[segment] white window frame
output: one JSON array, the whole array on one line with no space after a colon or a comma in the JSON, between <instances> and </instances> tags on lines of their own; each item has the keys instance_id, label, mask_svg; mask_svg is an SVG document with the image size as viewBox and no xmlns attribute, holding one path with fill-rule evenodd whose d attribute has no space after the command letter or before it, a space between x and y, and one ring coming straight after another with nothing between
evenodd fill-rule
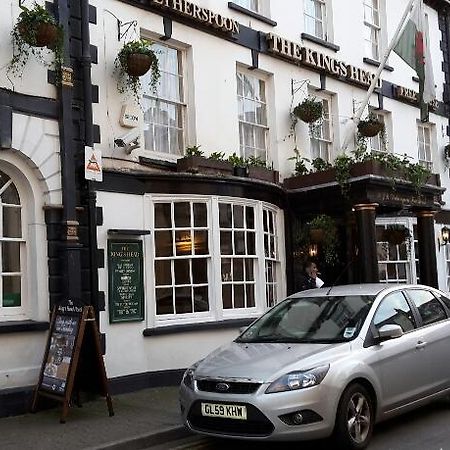
<instances>
[{"instance_id":1,"label":"white window frame","mask_svg":"<svg viewBox=\"0 0 450 450\"><path fill-rule=\"evenodd\" d=\"M257 13L261 13L261 1L263 0L234 0L236 4L240 5L244 8Z\"/></svg>"},{"instance_id":2,"label":"white window frame","mask_svg":"<svg viewBox=\"0 0 450 450\"><path fill-rule=\"evenodd\" d=\"M332 162L333 138L333 111L332 96L317 96L317 100L321 100L323 105L323 116L320 122L310 125L310 148L311 160L319 157L330 163Z\"/></svg>"},{"instance_id":3,"label":"white window frame","mask_svg":"<svg viewBox=\"0 0 450 450\"><path fill-rule=\"evenodd\" d=\"M370 37L368 40L365 34L364 38L366 55L370 58L376 61L380 61L381 57L382 44L381 39L382 29L381 6L380 0L363 0L364 18L364 23L365 31L370 31ZM374 16L378 16L378 21L374 20ZM377 3L376 7L374 7L373 2ZM366 13L370 10L370 14Z\"/></svg>"},{"instance_id":4,"label":"white window frame","mask_svg":"<svg viewBox=\"0 0 450 450\"><path fill-rule=\"evenodd\" d=\"M433 170L432 149L433 143L433 129L431 125L432 124L419 122L417 124L417 138L418 160L421 165L425 167L431 171Z\"/></svg>"},{"instance_id":5,"label":"white window frame","mask_svg":"<svg viewBox=\"0 0 450 450\"><path fill-rule=\"evenodd\" d=\"M153 45L167 48L177 52L178 60L178 74L167 72L160 66L161 77L158 82L156 94L151 88L149 83L150 77L150 73L146 74L141 80L143 91L142 106L144 110L143 119L144 128L143 139L145 151L164 159L176 159L184 154L187 140L187 131L188 127L187 118L187 84L186 67L187 63L186 48L180 46L170 45L158 41ZM171 130L177 130L180 134L179 138L181 141L178 146L178 151L169 151L159 148L148 148L147 140L145 136L150 126L160 125L162 127L167 124L154 122L155 123L146 122L145 117L145 108L147 103L151 103L152 101L161 102L179 109L179 116L180 126L171 127L170 124L166 126L168 137ZM161 88L161 81L165 75L178 77L178 88L180 96L179 99L161 96L159 92ZM159 54L155 47L157 58ZM156 132L153 138L156 141ZM169 139L169 149L170 150L170 136Z\"/></svg>"},{"instance_id":6,"label":"white window frame","mask_svg":"<svg viewBox=\"0 0 450 450\"><path fill-rule=\"evenodd\" d=\"M20 248L19 250L20 268L19 272L3 272L2 252L0 250L0 322L12 320L22 320L29 317L29 307L27 291L27 284L29 281L27 275L27 239L27 222L26 203L24 203L26 197L20 188L20 184L16 182L15 178L1 168L0 171L9 177L9 181L0 189L0 241L2 244L6 242L19 243ZM20 276L21 302L20 306L8 307L3 306L3 278L6 273L9 276ZM4 205L8 207L17 208L21 210L21 237L3 237L3 209ZM20 205L14 205L4 204L1 197L6 188L12 184L18 192Z\"/></svg>"},{"instance_id":7,"label":"white window frame","mask_svg":"<svg viewBox=\"0 0 450 450\"><path fill-rule=\"evenodd\" d=\"M285 296L284 277L284 253L278 251L283 237L278 231L283 230L283 211L261 201L243 199L231 197L212 197L192 195L188 196L172 196L147 194L144 201L145 209L145 222L152 231L145 246L145 277L147 281L146 290L147 327L161 327L179 324L220 321L220 320L255 317L263 313L267 308L266 296L265 267L263 216L263 210L267 209L276 213L277 253L272 260L276 263L277 280L273 285L276 289L276 302ZM207 202L208 215L208 243L209 247L208 286L209 311L184 314L171 314L160 316L156 315L155 282L155 271L154 266L156 249L154 241L154 204L161 202ZM254 271L255 285L255 306L250 308L224 309L221 294L222 288L221 257L229 255L221 255L219 225L219 203L232 203L233 205L252 206L255 212L255 242L256 250Z\"/></svg>"},{"instance_id":8,"label":"white window frame","mask_svg":"<svg viewBox=\"0 0 450 450\"><path fill-rule=\"evenodd\" d=\"M389 225L402 225L409 229L411 237L411 242L393 246L381 241L377 241L378 264L379 270L384 264L386 267L386 272L388 274L387 267L389 265L405 264L406 278L388 278L390 277L380 278L380 283L401 283L405 284L412 283L412 284L417 283L418 276L417 271L417 260L416 253L418 249L417 242L414 235L414 231L416 223L416 218L376 218L376 227L386 227ZM385 260L380 260L379 256L380 252L391 252L391 246L397 258ZM399 258L403 253L407 258Z\"/></svg>"},{"instance_id":9,"label":"white window frame","mask_svg":"<svg viewBox=\"0 0 450 450\"><path fill-rule=\"evenodd\" d=\"M330 41L329 21L330 11L329 12L330 6L328 0L304 0L304 7L303 11L304 19L304 29L306 33L325 41ZM315 7L314 10L314 15L312 15L308 12L306 7L308 2L313 2ZM308 25L308 21L313 21L315 25L313 32ZM317 24L322 24L322 33L317 33ZM318 16L316 13L316 5L319 6L320 13Z\"/></svg>"},{"instance_id":10,"label":"white window frame","mask_svg":"<svg viewBox=\"0 0 450 450\"><path fill-rule=\"evenodd\" d=\"M388 152L388 119L388 115L378 112L377 110L371 109L370 111L378 120L384 124L384 131L382 131L376 135L368 139L368 148L371 152L376 153L384 153ZM384 132L384 140L383 138L383 134Z\"/></svg>"},{"instance_id":11,"label":"white window frame","mask_svg":"<svg viewBox=\"0 0 450 450\"><path fill-rule=\"evenodd\" d=\"M247 159L249 156L258 157L269 163L270 145L268 107L268 79L256 72L251 72L240 67L237 67L236 74L236 87L239 134L239 141L240 155ZM253 82L263 83L264 98L259 98L246 96L244 92L240 92L239 87L239 76L244 77ZM244 117L246 105L252 105L255 118L252 122ZM264 136L264 148L256 145L257 140L256 135L256 131L262 132ZM252 132L252 136L253 145L245 140L245 136L244 127L250 128ZM257 108L258 104L261 108L263 120L259 123L257 119Z\"/></svg>"}]
</instances>

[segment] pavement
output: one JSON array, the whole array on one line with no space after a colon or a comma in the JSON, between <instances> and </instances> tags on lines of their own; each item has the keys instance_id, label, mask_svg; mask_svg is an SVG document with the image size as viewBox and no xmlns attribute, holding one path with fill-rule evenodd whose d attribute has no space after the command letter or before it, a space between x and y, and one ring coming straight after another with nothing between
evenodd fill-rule
<instances>
[{"instance_id":1,"label":"pavement","mask_svg":"<svg viewBox=\"0 0 450 450\"><path fill-rule=\"evenodd\" d=\"M90 450L134 450L155 447L163 443L177 440L190 435L182 425L178 400L178 387L158 387L112 396L114 416L109 417L106 400L102 397L83 403L81 407L71 406L65 423L60 424L61 406L19 416L0 418L0 450L75 450L79 449Z\"/></svg>"}]
</instances>

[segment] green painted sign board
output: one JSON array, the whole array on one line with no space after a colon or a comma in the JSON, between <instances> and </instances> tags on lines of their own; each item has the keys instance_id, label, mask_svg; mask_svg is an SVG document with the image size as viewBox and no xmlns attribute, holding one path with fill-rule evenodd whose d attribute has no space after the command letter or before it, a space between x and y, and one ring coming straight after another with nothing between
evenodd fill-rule
<instances>
[{"instance_id":1,"label":"green painted sign board","mask_svg":"<svg viewBox=\"0 0 450 450\"><path fill-rule=\"evenodd\" d=\"M141 241L119 240L108 240L108 291L109 317L110 323L120 322L139 321L144 320L143 266L143 250Z\"/></svg>"}]
</instances>

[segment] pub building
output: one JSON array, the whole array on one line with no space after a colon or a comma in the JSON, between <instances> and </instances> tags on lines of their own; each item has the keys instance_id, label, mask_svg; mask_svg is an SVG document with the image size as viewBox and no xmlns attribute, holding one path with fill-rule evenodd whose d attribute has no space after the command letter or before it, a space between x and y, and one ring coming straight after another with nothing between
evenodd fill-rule
<instances>
[{"instance_id":1,"label":"pub building","mask_svg":"<svg viewBox=\"0 0 450 450\"><path fill-rule=\"evenodd\" d=\"M50 321L49 311L62 300L77 299L95 308L111 394L179 381L184 368L237 335L237 331L294 290L305 259L315 257L327 285L370 282L421 283L447 290L450 277L449 209L450 97L450 1L424 0L436 98L429 108L428 121L421 121L416 73L395 52L390 55L363 116L375 116L383 125L383 131L365 139L356 133L344 155L377 154L377 161L366 160L347 166L341 164L349 120L360 107L408 1L347 0L345 9L332 0L237 0L233 2L198 0L79 0L40 1L64 29L62 70L41 66L31 55L20 79L6 70L13 51L10 33L21 11L17 0L13 0L0 19L3 46L0 52L0 196L1 200L0 381L0 417L26 411L41 368ZM125 43L143 38L152 41L161 77L152 89L152 70L139 78L140 84L122 85L114 61ZM295 118L293 110L308 97L321 102L322 118L311 125ZM312 238L312 223L328 222L325 239ZM379 160L391 161L394 154L403 159L402 168L387 169ZM403 232L401 240L391 242L387 232ZM421 180L421 167L432 173ZM418 176L405 178L408 167ZM251 164L242 168L242 158Z\"/></svg>"}]
</instances>

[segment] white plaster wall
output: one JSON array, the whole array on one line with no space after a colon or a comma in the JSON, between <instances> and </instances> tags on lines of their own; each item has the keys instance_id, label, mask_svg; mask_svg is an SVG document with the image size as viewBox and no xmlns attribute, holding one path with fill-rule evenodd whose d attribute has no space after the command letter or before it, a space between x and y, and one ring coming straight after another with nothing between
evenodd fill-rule
<instances>
[{"instance_id":1,"label":"white plaster wall","mask_svg":"<svg viewBox=\"0 0 450 450\"><path fill-rule=\"evenodd\" d=\"M100 313L100 330L108 336L106 349L105 360L108 377L115 377L129 374L170 369L184 368L201 358L217 347L231 340L238 335L238 329L224 330L217 330L213 333L205 331L193 332L163 336L144 337L143 332L147 326L147 321L109 324L108 308L106 311ZM138 228L145 229L144 222L144 203L143 196L114 193L98 192L97 202L98 206L103 207L104 217L104 225L98 229L98 247L107 249L107 230L111 228ZM99 270L99 288L108 297L107 267ZM143 236L144 264L148 264L145 252L152 238ZM148 298L149 290L144 290L146 320L147 318L147 306L152 303Z\"/></svg>"},{"instance_id":2,"label":"white plaster wall","mask_svg":"<svg viewBox=\"0 0 450 450\"><path fill-rule=\"evenodd\" d=\"M2 1L2 14L0 14L0 42L2 43L0 47L0 61L2 62L0 68L0 87L26 94L45 97L56 98L56 91L55 87L47 82L47 74L48 68L41 64L31 55L23 71L22 77L9 75L7 70L9 62L11 59L13 50L11 32L21 11L19 7L19 1L14 1L6 2ZM44 51L46 61L51 62L53 57L53 53L49 51ZM37 4L44 5L44 0L37 0ZM30 8L32 5L32 1L24 4Z\"/></svg>"}]
</instances>

